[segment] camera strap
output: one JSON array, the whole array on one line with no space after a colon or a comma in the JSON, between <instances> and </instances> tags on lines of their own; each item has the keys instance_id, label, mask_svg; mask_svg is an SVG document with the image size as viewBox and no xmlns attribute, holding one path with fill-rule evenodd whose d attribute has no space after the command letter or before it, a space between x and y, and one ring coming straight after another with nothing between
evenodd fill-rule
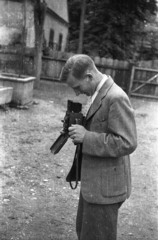
<instances>
[{"instance_id":1,"label":"camera strap","mask_svg":"<svg viewBox=\"0 0 158 240\"><path fill-rule=\"evenodd\" d=\"M69 182L70 186L72 189L76 189L78 185L78 183L81 179L81 171L82 155L82 144L77 144L74 158L73 163L69 172L66 178L66 181Z\"/></svg>"},{"instance_id":2,"label":"camera strap","mask_svg":"<svg viewBox=\"0 0 158 240\"><path fill-rule=\"evenodd\" d=\"M74 187L71 180L70 183L69 181L71 189L73 189L73 190L77 188L79 180L79 156L81 148L81 146L79 143L76 148L75 157L74 158L76 170L75 168L76 176L75 183Z\"/></svg>"}]
</instances>

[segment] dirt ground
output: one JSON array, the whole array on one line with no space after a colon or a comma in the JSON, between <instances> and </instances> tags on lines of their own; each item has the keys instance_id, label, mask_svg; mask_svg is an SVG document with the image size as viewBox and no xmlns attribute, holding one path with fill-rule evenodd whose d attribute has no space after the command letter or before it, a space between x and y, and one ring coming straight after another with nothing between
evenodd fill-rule
<instances>
[{"instance_id":1,"label":"dirt ground","mask_svg":"<svg viewBox=\"0 0 158 240\"><path fill-rule=\"evenodd\" d=\"M65 114L67 99L74 99L72 92L64 85L55 83L53 84L41 84L41 90L34 90L34 104L25 109L9 108L7 112L0 108L0 240L77 240L75 229L75 222L79 192L79 186L76 191L71 189L65 179L71 165L75 148L70 139L58 154L54 156L50 151L50 146L59 135L62 125L61 121ZM158 102L154 101L135 99L132 98L131 101L135 110L138 134L138 148L131 156L133 190L130 199L126 201L120 209L118 223L118 240L158 240ZM86 100L82 95L79 100L84 104Z\"/></svg>"}]
</instances>

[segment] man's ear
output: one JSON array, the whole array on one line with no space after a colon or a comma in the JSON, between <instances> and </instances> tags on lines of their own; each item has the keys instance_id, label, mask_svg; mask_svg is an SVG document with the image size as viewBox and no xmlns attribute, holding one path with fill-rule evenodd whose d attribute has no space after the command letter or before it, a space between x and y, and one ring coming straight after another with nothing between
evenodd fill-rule
<instances>
[{"instance_id":1,"label":"man's ear","mask_svg":"<svg viewBox=\"0 0 158 240\"><path fill-rule=\"evenodd\" d=\"M93 77L94 76L90 73L87 73L86 76L88 77L87 80L88 81L92 81Z\"/></svg>"}]
</instances>

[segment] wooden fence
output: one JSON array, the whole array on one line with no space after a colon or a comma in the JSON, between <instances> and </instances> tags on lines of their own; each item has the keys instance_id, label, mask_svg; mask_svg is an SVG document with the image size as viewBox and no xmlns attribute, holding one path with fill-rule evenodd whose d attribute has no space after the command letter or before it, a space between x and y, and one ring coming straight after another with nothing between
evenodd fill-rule
<instances>
[{"instance_id":1,"label":"wooden fence","mask_svg":"<svg viewBox=\"0 0 158 240\"><path fill-rule=\"evenodd\" d=\"M158 98L158 78L155 78L150 81L149 80L157 74L158 70L158 60L147 61L143 61L133 64L128 61L123 61L115 60L108 58L92 57L97 67L101 72L111 76L118 85L129 95L134 96ZM23 74L30 75L34 76L34 67L33 69L34 61L33 52L27 52L22 60L20 53L16 52L11 52L7 51L5 52L1 50L0 53L0 71L4 72L15 73L19 74L21 70L21 67L23 67ZM66 61L70 56L74 55L73 53L57 52L51 52L50 56L43 56L42 61L42 66L41 79L43 80L56 81L60 81L59 77L62 69Z\"/></svg>"},{"instance_id":2,"label":"wooden fence","mask_svg":"<svg viewBox=\"0 0 158 240\"><path fill-rule=\"evenodd\" d=\"M142 61L137 64L137 66L133 66L131 74L130 83L130 85L128 89L128 93L130 96L141 97L149 98L158 99L158 60L153 60L151 61Z\"/></svg>"},{"instance_id":3,"label":"wooden fence","mask_svg":"<svg viewBox=\"0 0 158 240\"><path fill-rule=\"evenodd\" d=\"M34 76L33 68L34 70L34 61L33 52L25 52L25 56L24 57L21 53L21 51L7 50L7 49L5 50L0 50L0 71L3 72L18 74L22 74Z\"/></svg>"},{"instance_id":4,"label":"wooden fence","mask_svg":"<svg viewBox=\"0 0 158 240\"><path fill-rule=\"evenodd\" d=\"M123 61L115 60L108 58L92 57L97 67L101 72L111 76L118 85L120 86L127 92L129 85L130 76L130 72L131 68L130 67L130 63L127 61ZM42 62L42 68L41 79L45 80L54 81L52 80L59 81L59 77L62 69L66 61L70 56L74 55L73 53L69 53L65 54L66 53L59 52L59 53L48 57L44 56Z\"/></svg>"}]
</instances>

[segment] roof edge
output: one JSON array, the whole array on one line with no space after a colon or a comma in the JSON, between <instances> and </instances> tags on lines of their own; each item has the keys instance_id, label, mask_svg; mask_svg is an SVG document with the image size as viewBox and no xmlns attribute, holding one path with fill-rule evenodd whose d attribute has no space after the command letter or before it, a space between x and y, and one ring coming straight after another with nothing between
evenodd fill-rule
<instances>
[{"instance_id":1,"label":"roof edge","mask_svg":"<svg viewBox=\"0 0 158 240\"><path fill-rule=\"evenodd\" d=\"M55 12L51 9L52 8L47 7L47 13L54 17L62 23L67 26L69 26L69 22L64 19L61 17Z\"/></svg>"}]
</instances>

